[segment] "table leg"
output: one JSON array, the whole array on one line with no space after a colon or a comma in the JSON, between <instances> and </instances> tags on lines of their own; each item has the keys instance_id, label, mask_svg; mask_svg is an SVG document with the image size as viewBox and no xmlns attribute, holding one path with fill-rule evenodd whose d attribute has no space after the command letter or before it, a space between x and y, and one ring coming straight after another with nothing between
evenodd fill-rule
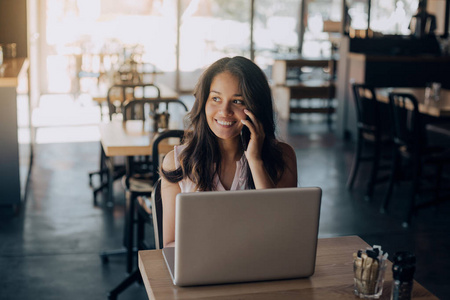
<instances>
[{"instance_id":1,"label":"table leg","mask_svg":"<svg viewBox=\"0 0 450 300\"><path fill-rule=\"evenodd\" d=\"M132 196L130 191L128 189L129 183L128 181L131 175L131 171L133 166L133 157L131 156L126 158L126 185L127 189L126 194L126 208L125 212L126 216L125 237L125 242L126 240L125 246L127 250L127 273L131 273L133 266L133 240L134 234L133 230L134 226L134 222L135 202Z\"/></svg>"},{"instance_id":2,"label":"table leg","mask_svg":"<svg viewBox=\"0 0 450 300\"><path fill-rule=\"evenodd\" d=\"M114 162L112 157L105 157L105 163L108 169L107 176L107 187L108 185L107 191L106 206L108 207L112 207L114 206L113 191L114 175L115 169Z\"/></svg>"}]
</instances>

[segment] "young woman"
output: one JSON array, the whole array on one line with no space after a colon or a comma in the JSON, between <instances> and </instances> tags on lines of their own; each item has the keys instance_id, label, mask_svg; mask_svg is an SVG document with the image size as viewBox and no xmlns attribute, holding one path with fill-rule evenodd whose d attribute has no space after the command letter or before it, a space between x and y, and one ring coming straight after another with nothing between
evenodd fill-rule
<instances>
[{"instance_id":1,"label":"young woman","mask_svg":"<svg viewBox=\"0 0 450 300\"><path fill-rule=\"evenodd\" d=\"M271 92L266 77L260 68L251 61L243 57L222 58L209 67L202 75L194 91L195 102L188 116L190 123L184 143L166 155L162 165L162 183L161 189L163 205L163 235L164 247L173 246L175 238L175 198L178 193L200 191L253 189L261 189L297 186L297 170L295 153L291 146L279 141L275 137L275 123ZM248 128L250 137L245 151L240 134L244 127Z\"/></svg>"}]
</instances>

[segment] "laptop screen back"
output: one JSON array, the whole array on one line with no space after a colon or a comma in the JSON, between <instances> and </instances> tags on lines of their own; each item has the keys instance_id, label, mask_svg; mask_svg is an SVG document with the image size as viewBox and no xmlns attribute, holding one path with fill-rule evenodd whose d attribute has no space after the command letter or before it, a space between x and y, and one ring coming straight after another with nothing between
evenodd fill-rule
<instances>
[{"instance_id":1,"label":"laptop screen back","mask_svg":"<svg viewBox=\"0 0 450 300\"><path fill-rule=\"evenodd\" d=\"M321 196L321 188L284 188L279 189L191 193L179 194L176 200L175 269L172 273L175 284L180 286L214 284L307 277L314 274Z\"/></svg>"}]
</instances>

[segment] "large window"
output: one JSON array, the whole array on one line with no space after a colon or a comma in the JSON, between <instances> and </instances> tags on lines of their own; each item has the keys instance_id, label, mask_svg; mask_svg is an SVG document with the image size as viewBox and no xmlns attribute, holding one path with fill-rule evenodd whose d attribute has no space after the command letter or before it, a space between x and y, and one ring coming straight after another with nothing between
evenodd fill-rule
<instances>
[{"instance_id":1,"label":"large window","mask_svg":"<svg viewBox=\"0 0 450 300\"><path fill-rule=\"evenodd\" d=\"M298 24L300 9L300 1L296 0L275 1L265 0L255 0L254 15L254 36L253 34L255 53L255 61L263 69L268 71L273 63L274 54L296 54L298 51L298 41L299 43L298 32L299 28Z\"/></svg>"},{"instance_id":2,"label":"large window","mask_svg":"<svg viewBox=\"0 0 450 300\"><path fill-rule=\"evenodd\" d=\"M304 29L302 44L302 55L309 57L330 56L331 50L330 33L324 31L324 23L337 24L342 20L342 0L312 0L304 2L303 18L300 17L302 0L273 1L269 0L70 0L43 0L45 14L41 60L45 65L42 75L42 92L60 93L81 92L102 88L120 64L130 57L141 62L153 64L165 74L157 76L157 80L175 89L192 90L203 68L221 57L239 55L253 58L270 75L270 69L275 54L297 54L299 47L299 30ZM371 0L371 29L385 34L408 34L409 21L417 6L417 0ZM364 0L346 0L352 28L357 29L367 29L368 2ZM303 19L303 24L298 23Z\"/></svg>"},{"instance_id":3,"label":"large window","mask_svg":"<svg viewBox=\"0 0 450 300\"><path fill-rule=\"evenodd\" d=\"M393 0L372 0L370 10L370 30L384 34L393 34L406 35L410 33L409 27L409 23L417 8L418 0L401 0L397 1ZM368 25L368 9L369 11L368 1L354 0L347 1L349 7L348 12L351 18L351 27L355 29L367 29Z\"/></svg>"},{"instance_id":4,"label":"large window","mask_svg":"<svg viewBox=\"0 0 450 300\"><path fill-rule=\"evenodd\" d=\"M152 63L159 69L165 73L157 79L173 84L176 67L176 0L137 0L133 1L119 0L46 0L45 11L45 35L42 54L46 64L44 72L48 75L44 78L42 92L59 93L75 92L74 90L92 87L91 83L96 83L97 87L128 58L133 55L139 61Z\"/></svg>"},{"instance_id":5,"label":"large window","mask_svg":"<svg viewBox=\"0 0 450 300\"><path fill-rule=\"evenodd\" d=\"M220 58L226 56L234 56L238 55L250 57L250 23L251 1L243 0L181 0L180 47L180 86L181 90L192 90L203 68Z\"/></svg>"}]
</instances>

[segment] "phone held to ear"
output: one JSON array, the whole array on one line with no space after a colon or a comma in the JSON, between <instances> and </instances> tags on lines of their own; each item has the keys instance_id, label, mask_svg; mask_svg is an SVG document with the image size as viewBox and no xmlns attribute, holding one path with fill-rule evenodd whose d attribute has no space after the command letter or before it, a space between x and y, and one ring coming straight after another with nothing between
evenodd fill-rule
<instances>
[{"instance_id":1,"label":"phone held to ear","mask_svg":"<svg viewBox=\"0 0 450 300\"><path fill-rule=\"evenodd\" d=\"M248 150L247 149L250 138L250 131L249 129L245 124L242 129L240 134L241 136L241 140L243 147L244 151Z\"/></svg>"}]
</instances>

